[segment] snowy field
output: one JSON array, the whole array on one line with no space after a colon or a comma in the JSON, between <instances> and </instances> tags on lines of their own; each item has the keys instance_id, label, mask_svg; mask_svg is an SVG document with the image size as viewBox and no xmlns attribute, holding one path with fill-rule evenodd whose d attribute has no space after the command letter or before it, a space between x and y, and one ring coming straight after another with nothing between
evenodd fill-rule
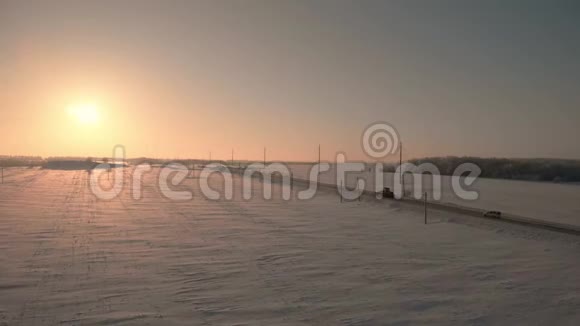
<instances>
[{"instance_id":1,"label":"snowy field","mask_svg":"<svg viewBox=\"0 0 580 326\"><path fill-rule=\"evenodd\" d=\"M450 213L430 211L428 225L424 225L422 209L389 201L340 202L335 192L323 191L310 201L283 201L275 184L274 200L267 201L258 196L249 201L242 200L238 190L233 201L210 201L201 196L197 177L187 179L182 186L193 190L195 199L183 202L169 201L156 188L157 170L145 176L143 199L134 202L128 189L119 198L109 201L98 200L90 193L86 171L54 171L34 169L10 169L5 171L5 181L0 187L0 325L418 325L500 325L578 325L580 321L580 241L578 237ZM215 174L209 182L217 189L221 186L221 178ZM262 185L254 179L256 190Z\"/></svg>"},{"instance_id":2,"label":"snowy field","mask_svg":"<svg viewBox=\"0 0 580 326\"><path fill-rule=\"evenodd\" d=\"M452 177L444 175L441 178L441 189L434 189L441 198L441 203L485 210L495 210L514 215L576 226L580 228L580 185L559 183L525 181L498 179L478 178L473 185L469 186L469 190L477 191L480 195L477 200L464 200L455 195L452 188ZM354 188L357 178L365 179L366 183L365 188L370 191L375 189L374 174L368 171L361 173L352 173L347 176L347 185ZM288 164L289 169L293 172L294 177L307 180L311 166L307 164ZM336 185L336 166L332 164L332 169L320 175L320 182ZM433 193L432 184L432 177L425 174L422 178L423 191L429 191L431 197ZM395 181L393 173L385 173L383 182L385 187L393 188ZM405 189L409 195L413 193L413 178L410 174L405 176Z\"/></svg>"}]
</instances>

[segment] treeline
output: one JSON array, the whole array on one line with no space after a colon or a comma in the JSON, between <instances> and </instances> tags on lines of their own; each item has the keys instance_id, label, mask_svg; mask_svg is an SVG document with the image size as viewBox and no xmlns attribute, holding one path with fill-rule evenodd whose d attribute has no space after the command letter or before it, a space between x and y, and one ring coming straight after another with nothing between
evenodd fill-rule
<instances>
[{"instance_id":1,"label":"treeline","mask_svg":"<svg viewBox=\"0 0 580 326\"><path fill-rule=\"evenodd\" d=\"M42 165L43 161L42 157L36 156L12 156L0 155L0 167L15 167L38 166Z\"/></svg>"},{"instance_id":2,"label":"treeline","mask_svg":"<svg viewBox=\"0 0 580 326\"><path fill-rule=\"evenodd\" d=\"M492 178L535 181L564 182L580 182L580 160L548 159L516 159L494 158L464 157L431 157L411 160L409 162L416 164L427 163L432 163L440 170L442 175L452 175L454 170L463 163L473 163L480 167L482 171L481 177Z\"/></svg>"}]
</instances>

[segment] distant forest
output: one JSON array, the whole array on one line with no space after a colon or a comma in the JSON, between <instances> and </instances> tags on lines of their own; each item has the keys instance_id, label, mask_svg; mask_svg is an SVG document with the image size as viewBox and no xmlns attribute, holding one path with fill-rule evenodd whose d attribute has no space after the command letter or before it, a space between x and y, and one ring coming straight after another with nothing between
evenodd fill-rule
<instances>
[{"instance_id":1,"label":"distant forest","mask_svg":"<svg viewBox=\"0 0 580 326\"><path fill-rule=\"evenodd\" d=\"M580 183L580 160L548 159L518 159L496 158L462 157L448 156L450 157L433 157L408 160L408 162L418 165L422 163L431 163L437 166L442 175L452 175L457 166L463 163L473 163L479 166L482 171L481 177L490 178L536 181L572 183ZM81 161L90 160L90 158L72 157L52 157L44 159L40 157L28 156L0 156L0 166L5 167L28 166L26 167L42 166L48 162L59 160L76 160ZM152 164L160 164L172 161L167 159L159 159L138 158L127 160L131 164L138 164L142 162L148 162ZM206 161L200 160L179 160L180 163L187 165ZM396 170L396 165L389 164L384 169L391 172ZM222 162L226 164L229 162Z\"/></svg>"},{"instance_id":2,"label":"distant forest","mask_svg":"<svg viewBox=\"0 0 580 326\"><path fill-rule=\"evenodd\" d=\"M580 182L580 160L546 159L516 159L494 158L464 157L432 157L410 160L409 162L416 164L427 163L433 163L440 170L442 175L452 175L456 167L463 163L473 163L479 166L483 172L479 177L491 178L521 180L536 181L559 182Z\"/></svg>"},{"instance_id":3,"label":"distant forest","mask_svg":"<svg viewBox=\"0 0 580 326\"><path fill-rule=\"evenodd\" d=\"M0 155L0 167L23 167L40 166L43 162L42 157L36 156L12 156Z\"/></svg>"}]
</instances>

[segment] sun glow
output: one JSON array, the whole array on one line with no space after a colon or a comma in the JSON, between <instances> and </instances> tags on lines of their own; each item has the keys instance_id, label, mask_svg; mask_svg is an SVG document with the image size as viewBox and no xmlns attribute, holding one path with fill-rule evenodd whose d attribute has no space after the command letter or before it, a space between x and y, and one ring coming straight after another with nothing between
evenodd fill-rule
<instances>
[{"instance_id":1,"label":"sun glow","mask_svg":"<svg viewBox=\"0 0 580 326\"><path fill-rule=\"evenodd\" d=\"M98 107L93 103L82 103L78 104L74 104L69 106L68 110L70 115L74 117L76 120L82 124L89 125L93 125L98 123L100 118Z\"/></svg>"}]
</instances>

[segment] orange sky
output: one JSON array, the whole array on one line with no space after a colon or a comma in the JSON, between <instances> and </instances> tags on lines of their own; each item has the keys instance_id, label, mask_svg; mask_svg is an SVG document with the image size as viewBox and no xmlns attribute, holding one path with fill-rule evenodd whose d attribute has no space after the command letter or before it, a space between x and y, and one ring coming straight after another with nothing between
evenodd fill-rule
<instances>
[{"instance_id":1,"label":"orange sky","mask_svg":"<svg viewBox=\"0 0 580 326\"><path fill-rule=\"evenodd\" d=\"M319 142L324 160L332 160L337 151L347 152L349 159L366 159L359 142L365 126L377 121L387 121L397 128L405 145L405 157L449 155L580 158L580 151L577 145L579 116L577 90L580 72L574 50L579 48L580 30L566 10L554 7L547 18L542 8L522 12L519 7L436 6L431 9L394 3L357 5L351 2L320 5L305 1L279 3L255 1L242 2L176 1L169 5L161 1L139 1L138 11L131 1L115 3L68 1L0 1L0 154L55 156L109 156L115 144L125 145L128 157L201 158L229 159L233 147L238 159L261 159L264 145L271 160L315 161ZM98 123L82 123L69 113L69 107L95 103L100 117ZM537 16L541 15L546 24L539 26ZM489 25L488 17L494 17L495 25ZM518 25L509 23L517 17Z\"/></svg>"},{"instance_id":2,"label":"orange sky","mask_svg":"<svg viewBox=\"0 0 580 326\"><path fill-rule=\"evenodd\" d=\"M100 57L91 59L91 54L83 54L80 59L38 48L22 47L17 56L17 64L12 67L14 74L3 95L3 107L19 108L3 112L2 132L5 140L1 145L2 152L25 155L58 156L108 156L116 144L125 145L129 157L145 156L177 158L196 157L205 158L212 152L213 158L230 159L232 147L237 158L249 159L262 157L263 146L268 146L268 156L273 159L290 160L312 160L316 158L318 143L300 134L309 122L299 126L283 125L284 116L270 117L257 114L231 96L200 83L187 95L178 82L165 83L163 79L128 61ZM69 113L70 106L94 103L100 117L96 123L84 123ZM320 142L332 143L332 138L324 134L324 127L311 122L309 127L319 136ZM359 139L354 139L354 150L358 145ZM325 153L330 159L335 153Z\"/></svg>"}]
</instances>

